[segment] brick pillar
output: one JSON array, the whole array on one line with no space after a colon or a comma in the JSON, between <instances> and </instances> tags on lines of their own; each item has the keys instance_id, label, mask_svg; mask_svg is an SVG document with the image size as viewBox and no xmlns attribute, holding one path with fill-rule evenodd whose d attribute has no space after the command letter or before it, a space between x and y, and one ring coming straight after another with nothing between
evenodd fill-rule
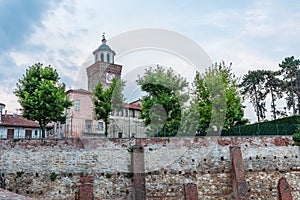
<instances>
[{"instance_id":1,"label":"brick pillar","mask_svg":"<svg viewBox=\"0 0 300 200\"><path fill-rule=\"evenodd\" d=\"M249 198L249 194L246 187L245 174L244 164L242 156L241 148L237 146L230 146L230 150L232 161L232 182L234 199L239 200L248 200Z\"/></svg>"},{"instance_id":2,"label":"brick pillar","mask_svg":"<svg viewBox=\"0 0 300 200\"><path fill-rule=\"evenodd\" d=\"M94 176L88 175L86 175L80 178L80 183L81 183L79 187L79 200L93 200L94 198L94 194L93 196L94 190L93 192L94 182Z\"/></svg>"},{"instance_id":3,"label":"brick pillar","mask_svg":"<svg viewBox=\"0 0 300 200\"><path fill-rule=\"evenodd\" d=\"M190 184L186 184L184 187L184 194L185 200L198 200L198 192L197 185L192 183L188 183Z\"/></svg>"},{"instance_id":4,"label":"brick pillar","mask_svg":"<svg viewBox=\"0 0 300 200\"><path fill-rule=\"evenodd\" d=\"M279 200L293 200L293 198L291 192L291 188L285 177L283 177L279 180L278 184L279 198Z\"/></svg>"},{"instance_id":5,"label":"brick pillar","mask_svg":"<svg viewBox=\"0 0 300 200\"><path fill-rule=\"evenodd\" d=\"M146 200L146 195L145 176L144 157L144 150L140 143L139 139L136 139L136 146L134 146L132 156L133 183L134 199L137 200Z\"/></svg>"}]
</instances>

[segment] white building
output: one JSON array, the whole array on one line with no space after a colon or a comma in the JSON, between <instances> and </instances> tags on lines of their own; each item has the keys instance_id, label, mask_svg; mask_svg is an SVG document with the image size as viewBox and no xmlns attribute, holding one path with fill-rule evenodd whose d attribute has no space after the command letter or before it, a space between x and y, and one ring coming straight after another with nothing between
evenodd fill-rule
<instances>
[{"instance_id":1,"label":"white building","mask_svg":"<svg viewBox=\"0 0 300 200\"><path fill-rule=\"evenodd\" d=\"M0 103L0 139L28 139L41 138L42 136L39 124L37 122L25 119L25 118L20 115L14 114L6 114L8 113L3 114L3 110L5 106L3 103Z\"/></svg>"}]
</instances>

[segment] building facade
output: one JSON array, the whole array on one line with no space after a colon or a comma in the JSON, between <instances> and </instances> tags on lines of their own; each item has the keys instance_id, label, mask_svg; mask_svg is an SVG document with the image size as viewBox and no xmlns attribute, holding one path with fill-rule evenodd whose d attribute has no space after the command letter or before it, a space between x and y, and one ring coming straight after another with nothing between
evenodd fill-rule
<instances>
[{"instance_id":1,"label":"building facade","mask_svg":"<svg viewBox=\"0 0 300 200\"><path fill-rule=\"evenodd\" d=\"M38 123L34 121L25 119L23 116L16 114L6 114L8 113L3 114L3 110L6 106L2 103L0 103L0 139L33 139L42 138L40 127ZM48 134L50 133L49 131Z\"/></svg>"},{"instance_id":2,"label":"building facade","mask_svg":"<svg viewBox=\"0 0 300 200\"><path fill-rule=\"evenodd\" d=\"M121 133L122 137L131 138L135 137L142 138L146 137L145 132L146 130L144 126L144 122L141 118L140 120L141 112L141 99L128 103L124 105L124 109L121 111L115 111L111 113L110 120L111 124L109 127L109 133L111 133L112 137L120 137Z\"/></svg>"},{"instance_id":3,"label":"building facade","mask_svg":"<svg viewBox=\"0 0 300 200\"><path fill-rule=\"evenodd\" d=\"M67 111L67 116L64 133L65 132L65 137L77 137L84 136L81 134L87 134L87 133L91 134L104 135L103 122L102 120L94 120L93 109L93 102L92 100L93 96L92 92L82 89L76 89L74 90L69 90L67 91L67 95L73 102L73 106L69 109Z\"/></svg>"}]
</instances>

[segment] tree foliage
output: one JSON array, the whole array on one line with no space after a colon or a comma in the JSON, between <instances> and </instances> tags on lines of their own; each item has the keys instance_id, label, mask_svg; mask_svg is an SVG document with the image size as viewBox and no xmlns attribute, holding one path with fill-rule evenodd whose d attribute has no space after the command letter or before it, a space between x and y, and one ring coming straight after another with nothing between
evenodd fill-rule
<instances>
[{"instance_id":1,"label":"tree foliage","mask_svg":"<svg viewBox=\"0 0 300 200\"><path fill-rule=\"evenodd\" d=\"M23 111L23 116L30 120L38 121L42 131L42 137L45 137L45 127L48 123L53 122L60 122L64 123L66 119L64 112L64 110L70 107L72 103L66 95L65 90L65 85L59 83L59 76L56 70L51 67L50 65L45 67L41 63L37 63L28 68L26 72L21 79L20 78L17 84L17 88L14 93L19 98L19 102L22 107Z\"/></svg>"},{"instance_id":2,"label":"tree foliage","mask_svg":"<svg viewBox=\"0 0 300 200\"><path fill-rule=\"evenodd\" d=\"M145 120L145 125L148 126L149 135L164 136L175 136L178 132L180 126L182 111L183 104L187 101L188 97L186 93L186 89L188 85L187 81L179 75L176 75L171 68L167 69L167 70L160 66L158 66L154 69L152 68L146 69L143 77L139 77L136 84L140 85L142 91L149 93L142 98L142 113L141 118Z\"/></svg>"},{"instance_id":3,"label":"tree foliage","mask_svg":"<svg viewBox=\"0 0 300 200\"><path fill-rule=\"evenodd\" d=\"M107 138L108 132L108 126L110 122L109 119L110 113L115 109L120 111L123 107L124 98L122 94L123 84L119 79L114 78L110 86L110 87L105 90L103 88L102 83L98 83L94 91L94 96L93 100L94 106L94 110L95 118L98 120L102 119L105 124L105 135Z\"/></svg>"},{"instance_id":4,"label":"tree foliage","mask_svg":"<svg viewBox=\"0 0 300 200\"><path fill-rule=\"evenodd\" d=\"M264 84L265 80L264 74L262 70L257 70L253 71L249 70L248 73L243 76L240 86L242 88L241 93L244 97L245 98L249 98L254 107L258 121L265 119L266 115L265 98L266 100L267 93L265 90Z\"/></svg>"},{"instance_id":5,"label":"tree foliage","mask_svg":"<svg viewBox=\"0 0 300 200\"><path fill-rule=\"evenodd\" d=\"M276 108L276 100L282 98L283 96L283 90L282 90L284 85L282 80L277 77L279 74L280 76L280 72L276 71L268 70L263 70L262 73L264 76L265 81L264 84L265 89L267 94L270 94L271 98L271 107L273 119L277 119L277 116L280 115L280 116L284 114Z\"/></svg>"},{"instance_id":6,"label":"tree foliage","mask_svg":"<svg viewBox=\"0 0 300 200\"><path fill-rule=\"evenodd\" d=\"M298 114L300 114L300 72L299 74L300 61L299 59L295 59L294 56L290 56L292 57L287 57L278 65L281 69L281 74L283 74L283 80L285 84L284 90L287 95L287 105L290 110L291 106L293 109L293 114L296 114L298 110Z\"/></svg>"},{"instance_id":7,"label":"tree foliage","mask_svg":"<svg viewBox=\"0 0 300 200\"><path fill-rule=\"evenodd\" d=\"M231 68L231 64L227 67L224 62L218 64L217 63L207 69L203 74L197 73L194 80L195 96L195 101L191 104L192 111L196 107L199 114L199 118L198 131L202 134L206 134L207 130L211 131L213 129L218 131L218 133L222 129L227 129L236 124L243 123L243 107L241 103L241 99L240 95L238 91L237 79L232 72Z\"/></svg>"},{"instance_id":8,"label":"tree foliage","mask_svg":"<svg viewBox=\"0 0 300 200\"><path fill-rule=\"evenodd\" d=\"M257 117L258 117L258 121L265 119L266 115L266 104L265 100L268 94L271 98L271 108L273 120L277 118L277 116L282 116L286 114L277 108L276 101L283 97L283 91L285 90L286 84L279 77L281 73L280 71L264 70L253 70L255 71L250 71L244 76L241 84L240 85L242 89L242 93L244 96L244 98L249 98L255 109Z\"/></svg>"}]
</instances>

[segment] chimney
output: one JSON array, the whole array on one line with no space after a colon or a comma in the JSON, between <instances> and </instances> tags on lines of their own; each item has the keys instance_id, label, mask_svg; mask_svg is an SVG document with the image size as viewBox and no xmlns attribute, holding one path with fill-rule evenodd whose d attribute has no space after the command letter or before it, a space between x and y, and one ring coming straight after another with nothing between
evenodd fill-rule
<instances>
[{"instance_id":1,"label":"chimney","mask_svg":"<svg viewBox=\"0 0 300 200\"><path fill-rule=\"evenodd\" d=\"M1 103L0 104L0 124L2 121L2 113L4 107L5 109L5 104Z\"/></svg>"}]
</instances>

